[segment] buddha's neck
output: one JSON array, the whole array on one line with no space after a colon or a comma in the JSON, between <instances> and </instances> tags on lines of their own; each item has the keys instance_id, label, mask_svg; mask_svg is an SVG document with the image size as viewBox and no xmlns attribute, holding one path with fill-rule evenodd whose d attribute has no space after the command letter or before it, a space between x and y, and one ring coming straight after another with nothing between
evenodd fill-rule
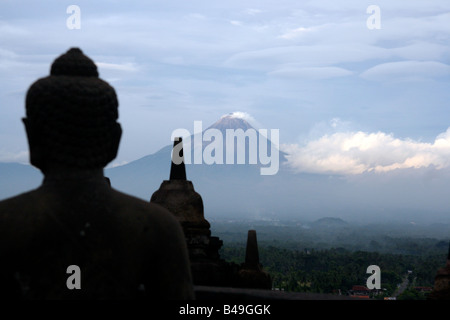
<instances>
[{"instance_id":1,"label":"buddha's neck","mask_svg":"<svg viewBox=\"0 0 450 320\"><path fill-rule=\"evenodd\" d=\"M43 184L46 185L66 182L74 182L93 183L97 182L106 183L104 175L103 169L56 169L45 172Z\"/></svg>"}]
</instances>

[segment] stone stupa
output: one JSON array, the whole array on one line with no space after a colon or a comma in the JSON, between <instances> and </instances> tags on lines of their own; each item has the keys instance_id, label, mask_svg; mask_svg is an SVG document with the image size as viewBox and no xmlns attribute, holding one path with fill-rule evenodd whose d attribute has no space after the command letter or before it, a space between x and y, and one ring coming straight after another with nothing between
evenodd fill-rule
<instances>
[{"instance_id":1,"label":"stone stupa","mask_svg":"<svg viewBox=\"0 0 450 320\"><path fill-rule=\"evenodd\" d=\"M450 300L450 242L449 244L449 248L447 256L446 265L438 270L436 274L435 279L434 287L433 291L429 294L428 299L433 300Z\"/></svg>"},{"instance_id":2,"label":"stone stupa","mask_svg":"<svg viewBox=\"0 0 450 320\"><path fill-rule=\"evenodd\" d=\"M163 181L159 189L152 194L150 202L158 204L164 207L173 213L180 223L184 232L188 248L194 284L199 285L225 286L230 283L231 279L235 273L231 265L220 259L219 250L224 243L217 237L211 236L210 223L204 218L204 209L202 197L195 190L192 181L187 180L186 175L186 171L183 154L182 138L175 138L170 173L170 179ZM177 156L178 161L174 161Z\"/></svg>"}]
</instances>

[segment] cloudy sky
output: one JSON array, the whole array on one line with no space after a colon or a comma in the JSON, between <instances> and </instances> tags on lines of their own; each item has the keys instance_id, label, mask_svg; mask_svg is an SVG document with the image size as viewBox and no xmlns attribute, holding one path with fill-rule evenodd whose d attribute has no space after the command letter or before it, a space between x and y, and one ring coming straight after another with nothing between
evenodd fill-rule
<instances>
[{"instance_id":1,"label":"cloudy sky","mask_svg":"<svg viewBox=\"0 0 450 320\"><path fill-rule=\"evenodd\" d=\"M429 168L442 171L450 168L450 2L446 0L416 1L316 0L312 1L272 0L185 1L181 0L122 1L0 0L0 161L28 162L26 138L20 118L24 116L24 97L29 86L35 79L48 75L51 62L71 47L79 47L97 63L101 77L116 88L120 104L119 115L124 131L121 147L115 165L126 163L155 152L169 143L172 131L180 127L193 131L193 121L202 120L205 128L227 113L238 111L251 116L261 128L279 129L281 146L290 154L289 163L295 172L347 175L358 175L377 172L385 174L395 170ZM66 23L72 13L66 10L71 4L80 7L80 29L70 29ZM380 10L379 19L374 20L374 11L367 10L370 5L376 5ZM367 26L378 22L380 29Z\"/></svg>"}]
</instances>

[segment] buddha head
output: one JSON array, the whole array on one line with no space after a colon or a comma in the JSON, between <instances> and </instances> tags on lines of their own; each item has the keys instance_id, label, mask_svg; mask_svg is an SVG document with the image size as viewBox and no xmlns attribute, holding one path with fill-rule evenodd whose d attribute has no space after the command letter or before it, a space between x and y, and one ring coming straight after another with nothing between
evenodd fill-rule
<instances>
[{"instance_id":1,"label":"buddha head","mask_svg":"<svg viewBox=\"0 0 450 320\"><path fill-rule=\"evenodd\" d=\"M118 119L118 101L114 88L100 78L95 63L78 48L72 48L53 62L49 76L39 79L30 86L26 96L26 117L22 119L26 129L30 151L30 163L41 170L45 174L53 170L69 170L73 169L86 170L103 168L116 157L122 132Z\"/></svg>"}]
</instances>

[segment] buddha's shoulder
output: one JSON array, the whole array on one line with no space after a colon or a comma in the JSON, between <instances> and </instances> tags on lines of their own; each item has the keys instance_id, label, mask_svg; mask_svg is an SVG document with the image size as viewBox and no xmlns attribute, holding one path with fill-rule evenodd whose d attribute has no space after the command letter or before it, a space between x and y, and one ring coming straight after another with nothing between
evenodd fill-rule
<instances>
[{"instance_id":1,"label":"buddha's shoulder","mask_svg":"<svg viewBox=\"0 0 450 320\"><path fill-rule=\"evenodd\" d=\"M111 201L119 217L129 221L135 221L139 223L164 224L168 226L172 225L179 226L179 223L171 212L170 212L165 208L159 205L121 192L114 189L112 189L112 194Z\"/></svg>"},{"instance_id":2,"label":"buddha's shoulder","mask_svg":"<svg viewBox=\"0 0 450 320\"><path fill-rule=\"evenodd\" d=\"M6 199L1 201L0 202L0 252L4 251L5 247L12 248L20 247L32 242L33 236L36 230L39 230L40 227L47 222L48 217L40 213L44 211L45 213L45 206L47 201L39 188Z\"/></svg>"},{"instance_id":3,"label":"buddha's shoulder","mask_svg":"<svg viewBox=\"0 0 450 320\"><path fill-rule=\"evenodd\" d=\"M47 201L46 194L42 192L41 187L33 190L16 195L0 201L0 219L10 218L17 217L24 215L29 211L36 211L40 209L44 206Z\"/></svg>"},{"instance_id":4,"label":"buddha's shoulder","mask_svg":"<svg viewBox=\"0 0 450 320\"><path fill-rule=\"evenodd\" d=\"M157 204L132 196L111 188L104 192L102 191L103 196L99 197L105 202L101 205L95 204L94 208L102 207L104 212L97 219L103 219L109 215L114 219L109 221L116 221L125 232L148 233L143 231L144 229L156 234L167 232L166 233L180 234L181 230L180 224L173 214L163 207ZM11 229L20 226L23 231L33 231L38 230L40 226L54 225L53 217L61 216L67 213L72 207L77 205L72 197L71 203L61 204L61 197L56 193L49 192L43 188L40 188L0 201L0 229ZM85 211L90 208L79 207ZM89 214L95 215L98 212L94 211Z\"/></svg>"}]
</instances>

